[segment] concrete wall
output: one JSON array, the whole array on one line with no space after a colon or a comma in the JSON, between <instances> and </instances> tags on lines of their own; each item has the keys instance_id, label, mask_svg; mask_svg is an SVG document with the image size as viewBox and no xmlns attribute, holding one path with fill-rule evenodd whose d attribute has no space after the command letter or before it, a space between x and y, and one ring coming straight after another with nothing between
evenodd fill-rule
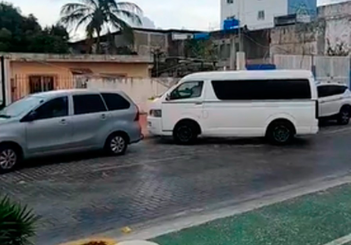
<instances>
[{"instance_id":1,"label":"concrete wall","mask_svg":"<svg viewBox=\"0 0 351 245\"><path fill-rule=\"evenodd\" d=\"M270 48L270 55L272 56L276 54L294 54L298 55L303 54L310 55L314 55L318 54L318 36L320 35L316 28L312 25L308 24L296 24L298 25L280 26L276 27L271 30L270 39L271 39Z\"/></svg>"},{"instance_id":2,"label":"concrete wall","mask_svg":"<svg viewBox=\"0 0 351 245\"><path fill-rule=\"evenodd\" d=\"M326 22L325 36L326 44L324 48L324 52L327 52L328 48L328 41L333 50L337 45L344 44L344 50L349 51L351 56L351 1L346 2L337 4L333 4L324 6L318 8L318 17L325 20Z\"/></svg>"},{"instance_id":3,"label":"concrete wall","mask_svg":"<svg viewBox=\"0 0 351 245\"><path fill-rule=\"evenodd\" d=\"M135 79L131 78L123 79L115 79L97 78L93 78L88 80L87 86L88 88L97 89L108 89L109 91L118 90L124 92L131 97L134 102L138 105L141 112L148 112L149 108L150 98L159 95L163 93L179 81L179 79L169 78L158 78L150 79L152 78L140 79Z\"/></svg>"},{"instance_id":4,"label":"concrete wall","mask_svg":"<svg viewBox=\"0 0 351 245\"><path fill-rule=\"evenodd\" d=\"M228 3L227 0L221 0L220 6L221 16L220 22L223 26L223 21L229 17L233 16L241 21L241 26L247 25L250 30L268 28L274 27L274 17L286 15L288 11L288 0L233 0L233 3ZM258 19L258 11L264 11L265 19Z\"/></svg>"},{"instance_id":5,"label":"concrete wall","mask_svg":"<svg viewBox=\"0 0 351 245\"><path fill-rule=\"evenodd\" d=\"M316 56L306 55L274 55L272 59L274 64L276 65L277 69L302 69L314 71L317 82L322 83L339 83L349 85L350 79L350 57L344 57Z\"/></svg>"},{"instance_id":6,"label":"concrete wall","mask_svg":"<svg viewBox=\"0 0 351 245\"><path fill-rule=\"evenodd\" d=\"M135 31L135 43L134 47L136 52L140 55L151 55L151 52L155 49L159 49L164 52L166 52L168 48L167 34L165 33L159 33L139 31Z\"/></svg>"},{"instance_id":7,"label":"concrete wall","mask_svg":"<svg viewBox=\"0 0 351 245\"><path fill-rule=\"evenodd\" d=\"M319 55L327 55L329 46L334 50L338 45L343 44L343 51L348 52L351 56L351 1L342 3L323 6L318 8L318 17L316 21L306 24L299 24L287 26L282 26L274 27L271 31L271 39L270 50L271 56L275 54L296 54Z\"/></svg>"}]
</instances>

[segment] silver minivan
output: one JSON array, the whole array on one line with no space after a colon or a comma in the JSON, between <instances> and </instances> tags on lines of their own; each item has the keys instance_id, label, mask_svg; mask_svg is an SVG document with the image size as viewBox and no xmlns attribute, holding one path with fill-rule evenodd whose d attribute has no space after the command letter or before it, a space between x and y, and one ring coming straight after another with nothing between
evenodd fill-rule
<instances>
[{"instance_id":1,"label":"silver minivan","mask_svg":"<svg viewBox=\"0 0 351 245\"><path fill-rule=\"evenodd\" d=\"M139 109L128 96L122 92L106 92L74 89L76 90L60 90L33 94L23 98L11 104L0 111L0 172L5 172L13 169L23 159L41 156L92 150L105 149L109 154L116 155L124 154L129 144L139 142L143 137L139 123Z\"/></svg>"}]
</instances>

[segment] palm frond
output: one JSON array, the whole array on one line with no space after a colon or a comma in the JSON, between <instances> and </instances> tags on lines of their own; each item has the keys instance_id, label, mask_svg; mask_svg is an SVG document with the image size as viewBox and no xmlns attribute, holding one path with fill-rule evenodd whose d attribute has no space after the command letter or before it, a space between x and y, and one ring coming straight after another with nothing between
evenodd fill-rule
<instances>
[{"instance_id":1,"label":"palm frond","mask_svg":"<svg viewBox=\"0 0 351 245\"><path fill-rule=\"evenodd\" d=\"M85 5L90 7L93 8L98 8L99 4L99 0L78 0L81 2Z\"/></svg>"},{"instance_id":2,"label":"palm frond","mask_svg":"<svg viewBox=\"0 0 351 245\"><path fill-rule=\"evenodd\" d=\"M35 235L35 224L39 218L34 215L32 211L26 206L19 205L18 203L12 202L7 196L0 200L0 244L9 244L18 245L31 244L29 240L31 237Z\"/></svg>"},{"instance_id":3,"label":"palm frond","mask_svg":"<svg viewBox=\"0 0 351 245\"><path fill-rule=\"evenodd\" d=\"M128 18L126 19L130 19L132 22L137 24L138 25L142 25L142 22L139 16L139 15L136 14L127 10L117 9L119 10L114 11L115 14L122 17L122 16Z\"/></svg>"},{"instance_id":4,"label":"palm frond","mask_svg":"<svg viewBox=\"0 0 351 245\"><path fill-rule=\"evenodd\" d=\"M86 5L79 3L70 3L63 5L60 12L61 15L66 15L70 14L75 11L79 9L85 9L87 12L89 9L90 8Z\"/></svg>"},{"instance_id":5,"label":"palm frond","mask_svg":"<svg viewBox=\"0 0 351 245\"><path fill-rule=\"evenodd\" d=\"M60 18L59 23L67 27L72 27L76 26L76 23L80 21L80 20L86 16L84 13L77 13L75 14L74 14L63 16Z\"/></svg>"},{"instance_id":6,"label":"palm frond","mask_svg":"<svg viewBox=\"0 0 351 245\"><path fill-rule=\"evenodd\" d=\"M141 8L137 5L133 3L127 2L117 2L117 6L119 10L120 9L129 10L129 11L134 13L139 16L143 14L143 12Z\"/></svg>"}]
</instances>

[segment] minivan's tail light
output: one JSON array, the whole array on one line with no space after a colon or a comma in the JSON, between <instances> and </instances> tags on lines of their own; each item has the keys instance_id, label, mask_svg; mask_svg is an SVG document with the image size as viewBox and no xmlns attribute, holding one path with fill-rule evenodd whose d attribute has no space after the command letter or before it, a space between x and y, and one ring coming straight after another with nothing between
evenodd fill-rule
<instances>
[{"instance_id":1,"label":"minivan's tail light","mask_svg":"<svg viewBox=\"0 0 351 245\"><path fill-rule=\"evenodd\" d=\"M162 111L160 110L150 110L149 115L155 117L162 117Z\"/></svg>"},{"instance_id":2,"label":"minivan's tail light","mask_svg":"<svg viewBox=\"0 0 351 245\"><path fill-rule=\"evenodd\" d=\"M137 105L137 110L136 115L134 119L134 121L139 121L140 117L140 112L138 107Z\"/></svg>"}]
</instances>

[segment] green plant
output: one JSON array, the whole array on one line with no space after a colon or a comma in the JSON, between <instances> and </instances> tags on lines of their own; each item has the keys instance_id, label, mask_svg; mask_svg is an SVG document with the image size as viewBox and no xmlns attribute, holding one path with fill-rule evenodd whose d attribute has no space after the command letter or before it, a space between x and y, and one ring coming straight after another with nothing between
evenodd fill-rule
<instances>
[{"instance_id":1,"label":"green plant","mask_svg":"<svg viewBox=\"0 0 351 245\"><path fill-rule=\"evenodd\" d=\"M0 201L0 245L28 245L32 243L28 240L35 235L35 224L38 218L31 209L18 203L12 201L9 197L5 196Z\"/></svg>"}]
</instances>

